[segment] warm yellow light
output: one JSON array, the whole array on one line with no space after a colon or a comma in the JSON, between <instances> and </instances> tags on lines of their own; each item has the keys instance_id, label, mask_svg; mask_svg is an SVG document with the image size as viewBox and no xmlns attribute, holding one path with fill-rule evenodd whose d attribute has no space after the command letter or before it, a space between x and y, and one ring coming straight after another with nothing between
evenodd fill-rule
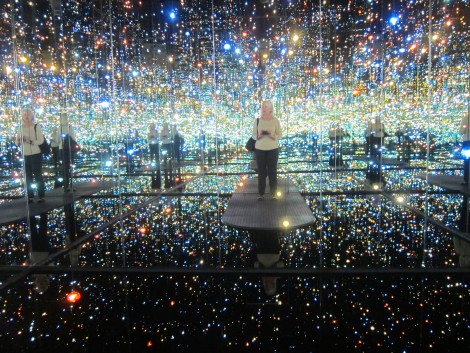
<instances>
[{"instance_id":1,"label":"warm yellow light","mask_svg":"<svg viewBox=\"0 0 470 353\"><path fill-rule=\"evenodd\" d=\"M286 228L290 225L290 223L288 220L284 220L282 223L283 227L287 227Z\"/></svg>"},{"instance_id":2,"label":"warm yellow light","mask_svg":"<svg viewBox=\"0 0 470 353\"><path fill-rule=\"evenodd\" d=\"M12 72L12 68L9 66L7 66L6 69L7 74L11 74Z\"/></svg>"},{"instance_id":3,"label":"warm yellow light","mask_svg":"<svg viewBox=\"0 0 470 353\"><path fill-rule=\"evenodd\" d=\"M299 40L299 37L296 33L293 37L293 41L296 42Z\"/></svg>"},{"instance_id":4,"label":"warm yellow light","mask_svg":"<svg viewBox=\"0 0 470 353\"><path fill-rule=\"evenodd\" d=\"M21 55L20 60L22 63L26 63L28 61L27 57L23 56L22 57Z\"/></svg>"},{"instance_id":5,"label":"warm yellow light","mask_svg":"<svg viewBox=\"0 0 470 353\"><path fill-rule=\"evenodd\" d=\"M281 197L282 196L282 192L281 191L277 191L276 194L277 197Z\"/></svg>"},{"instance_id":6,"label":"warm yellow light","mask_svg":"<svg viewBox=\"0 0 470 353\"><path fill-rule=\"evenodd\" d=\"M403 196L398 196L396 199L397 202L399 203L403 203L405 200Z\"/></svg>"}]
</instances>

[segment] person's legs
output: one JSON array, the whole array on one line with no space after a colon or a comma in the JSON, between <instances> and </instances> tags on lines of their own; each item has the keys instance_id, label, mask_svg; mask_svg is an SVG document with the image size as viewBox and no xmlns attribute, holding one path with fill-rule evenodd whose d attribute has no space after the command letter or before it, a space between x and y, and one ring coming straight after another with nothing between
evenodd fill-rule
<instances>
[{"instance_id":1,"label":"person's legs","mask_svg":"<svg viewBox=\"0 0 470 353\"><path fill-rule=\"evenodd\" d=\"M255 155L257 163L258 171L258 190L260 196L264 195L266 186L267 168L267 151L259 150L255 149Z\"/></svg>"},{"instance_id":2,"label":"person's legs","mask_svg":"<svg viewBox=\"0 0 470 353\"><path fill-rule=\"evenodd\" d=\"M71 171L70 173L71 163L70 155L69 151L65 150L61 150L62 168L63 181L63 185L65 190L70 189L70 177Z\"/></svg>"},{"instance_id":3,"label":"person's legs","mask_svg":"<svg viewBox=\"0 0 470 353\"><path fill-rule=\"evenodd\" d=\"M275 148L277 149L267 151L267 173L269 180L270 192L274 197L277 191L277 168L279 152L279 149Z\"/></svg>"},{"instance_id":4,"label":"person's legs","mask_svg":"<svg viewBox=\"0 0 470 353\"><path fill-rule=\"evenodd\" d=\"M32 187L33 179L32 158L32 156L25 156L24 158L24 162L25 178L26 188L27 198L32 199L34 198L34 192Z\"/></svg>"},{"instance_id":5,"label":"person's legs","mask_svg":"<svg viewBox=\"0 0 470 353\"><path fill-rule=\"evenodd\" d=\"M37 186L38 194L39 199L44 198L45 194L45 186L43 177L42 172L42 167L43 157L41 153L30 156L32 157L32 173Z\"/></svg>"}]
</instances>

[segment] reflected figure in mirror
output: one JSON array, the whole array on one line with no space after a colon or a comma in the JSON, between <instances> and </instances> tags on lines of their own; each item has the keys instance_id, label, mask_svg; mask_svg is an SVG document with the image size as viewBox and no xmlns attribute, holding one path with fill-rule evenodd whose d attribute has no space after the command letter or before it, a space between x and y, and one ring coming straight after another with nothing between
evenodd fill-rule
<instances>
[{"instance_id":1,"label":"reflected figure in mirror","mask_svg":"<svg viewBox=\"0 0 470 353\"><path fill-rule=\"evenodd\" d=\"M163 167L162 165L164 176L164 187L169 189L172 185L171 181L172 177L172 173L173 143L171 133L169 126L166 121L163 125L160 135L161 149L161 153L163 161Z\"/></svg>"},{"instance_id":2,"label":"reflected figure in mirror","mask_svg":"<svg viewBox=\"0 0 470 353\"><path fill-rule=\"evenodd\" d=\"M20 147L24 162L24 170L26 189L26 193L27 201L30 203L34 201L34 184L35 182L38 196L38 202L44 202L45 192L45 185L42 173L43 156L39 147L44 141L44 135L40 125L35 123L35 117L33 111L27 107L21 111L22 124L16 136L16 145Z\"/></svg>"},{"instance_id":3,"label":"reflected figure in mirror","mask_svg":"<svg viewBox=\"0 0 470 353\"><path fill-rule=\"evenodd\" d=\"M78 148L76 135L74 130L69 121L67 113L63 112L60 115L60 125L57 131L56 139L59 143L59 151L61 166L61 175L63 180L63 184L64 192L68 192L72 190L72 168L77 151Z\"/></svg>"},{"instance_id":4,"label":"reflected figure in mirror","mask_svg":"<svg viewBox=\"0 0 470 353\"><path fill-rule=\"evenodd\" d=\"M345 130L341 127L340 123L335 123L330 127L329 132L330 147L329 154L330 155L329 160L329 165L333 167L344 167L343 156L343 138L348 135Z\"/></svg>"},{"instance_id":5,"label":"reflected figure in mirror","mask_svg":"<svg viewBox=\"0 0 470 353\"><path fill-rule=\"evenodd\" d=\"M52 131L51 140L50 139L51 151L51 155L53 163L54 169L54 181L55 179L54 186L56 188L62 186L62 185L59 180L60 172L59 165L60 167L60 160L59 143L58 136L59 136L58 132L58 128L59 127L55 126Z\"/></svg>"},{"instance_id":6,"label":"reflected figure in mirror","mask_svg":"<svg viewBox=\"0 0 470 353\"><path fill-rule=\"evenodd\" d=\"M254 268L283 268L284 264L282 260L280 260L280 243L279 239L280 235L274 231L252 231L250 233L252 241L256 244L257 260L254 264ZM278 277L268 276L270 277L262 277L262 283L264 291L267 296L274 296L277 292L277 283Z\"/></svg>"},{"instance_id":7,"label":"reflected figure in mirror","mask_svg":"<svg viewBox=\"0 0 470 353\"><path fill-rule=\"evenodd\" d=\"M177 126L173 124L172 129L173 150L173 152L174 160L178 163L180 163L182 159L182 152L183 142L184 142L183 138L177 129Z\"/></svg>"},{"instance_id":8,"label":"reflected figure in mirror","mask_svg":"<svg viewBox=\"0 0 470 353\"><path fill-rule=\"evenodd\" d=\"M468 113L461 119L460 130L460 134L462 137L462 157L464 161L463 166L463 179L462 185L468 186L469 181L470 167L470 113Z\"/></svg>"},{"instance_id":9,"label":"reflected figure in mirror","mask_svg":"<svg viewBox=\"0 0 470 353\"><path fill-rule=\"evenodd\" d=\"M47 211L38 216L34 216L29 218L31 238L30 243L31 247L30 252L30 265L42 265L42 261L49 257L52 249L47 236L47 224L48 222ZM42 294L49 288L50 282L49 276L45 274L33 274L33 288L37 293Z\"/></svg>"},{"instance_id":10,"label":"reflected figure in mirror","mask_svg":"<svg viewBox=\"0 0 470 353\"><path fill-rule=\"evenodd\" d=\"M149 155L150 167L152 172L152 176L151 187L154 189L161 189L160 156L159 135L154 122L149 125L147 138L149 146Z\"/></svg>"}]
</instances>

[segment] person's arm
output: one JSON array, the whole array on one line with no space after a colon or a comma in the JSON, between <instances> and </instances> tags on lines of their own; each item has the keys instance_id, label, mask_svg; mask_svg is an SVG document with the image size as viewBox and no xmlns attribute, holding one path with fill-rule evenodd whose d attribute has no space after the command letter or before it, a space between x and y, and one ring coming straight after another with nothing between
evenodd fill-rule
<instances>
[{"instance_id":1,"label":"person's arm","mask_svg":"<svg viewBox=\"0 0 470 353\"><path fill-rule=\"evenodd\" d=\"M70 125L69 124L68 131L69 135L73 140L77 142L77 140L75 132L72 126Z\"/></svg>"},{"instance_id":2,"label":"person's arm","mask_svg":"<svg viewBox=\"0 0 470 353\"><path fill-rule=\"evenodd\" d=\"M254 140L258 140L258 119L256 119L254 123L252 133L252 137Z\"/></svg>"},{"instance_id":3,"label":"person's arm","mask_svg":"<svg viewBox=\"0 0 470 353\"><path fill-rule=\"evenodd\" d=\"M280 123L278 119L277 119L276 123L275 130L274 134L271 134L271 138L274 139L281 139L282 137L282 132Z\"/></svg>"},{"instance_id":4,"label":"person's arm","mask_svg":"<svg viewBox=\"0 0 470 353\"><path fill-rule=\"evenodd\" d=\"M45 140L43 132L39 124L36 124L35 127L35 133L32 140L32 144L37 146L41 145L44 141Z\"/></svg>"},{"instance_id":5,"label":"person's arm","mask_svg":"<svg viewBox=\"0 0 470 353\"><path fill-rule=\"evenodd\" d=\"M17 146L21 146L22 144L21 131L20 131L16 134L15 139L15 143Z\"/></svg>"}]
</instances>

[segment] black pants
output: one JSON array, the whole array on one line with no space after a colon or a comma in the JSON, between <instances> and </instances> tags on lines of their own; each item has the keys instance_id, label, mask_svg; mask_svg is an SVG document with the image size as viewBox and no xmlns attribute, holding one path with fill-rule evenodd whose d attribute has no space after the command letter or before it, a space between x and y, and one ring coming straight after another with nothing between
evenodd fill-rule
<instances>
[{"instance_id":1,"label":"black pants","mask_svg":"<svg viewBox=\"0 0 470 353\"><path fill-rule=\"evenodd\" d=\"M32 186L34 181L36 184L39 198L43 198L45 195L45 185L42 174L42 167L43 157L41 153L39 153L24 157L25 169L25 178L27 190L27 198L34 198L34 190Z\"/></svg>"},{"instance_id":2,"label":"black pants","mask_svg":"<svg viewBox=\"0 0 470 353\"><path fill-rule=\"evenodd\" d=\"M170 160L173 158L173 144L171 143L167 144L162 144L161 147L161 151L164 164L165 164Z\"/></svg>"},{"instance_id":3,"label":"black pants","mask_svg":"<svg viewBox=\"0 0 470 353\"><path fill-rule=\"evenodd\" d=\"M157 144L149 144L149 152L150 162L155 164L156 167L159 163L160 155L159 145Z\"/></svg>"},{"instance_id":4,"label":"black pants","mask_svg":"<svg viewBox=\"0 0 470 353\"><path fill-rule=\"evenodd\" d=\"M63 185L64 189L69 189L71 186L71 167L73 160L73 156L72 156L70 151L68 150L61 149L60 151L61 163L62 161L61 173L63 180Z\"/></svg>"},{"instance_id":5,"label":"black pants","mask_svg":"<svg viewBox=\"0 0 470 353\"><path fill-rule=\"evenodd\" d=\"M269 185L271 194L275 194L277 190L277 166L279 153L279 149L278 148L271 150L261 150L255 149L255 155L257 163L258 171L258 191L260 195L264 195L266 186L266 177L270 178L269 179Z\"/></svg>"},{"instance_id":6,"label":"black pants","mask_svg":"<svg viewBox=\"0 0 470 353\"><path fill-rule=\"evenodd\" d=\"M383 138L381 137L377 137L371 136L370 139L370 154L373 156L380 156L382 151L381 149L382 149Z\"/></svg>"}]
</instances>

